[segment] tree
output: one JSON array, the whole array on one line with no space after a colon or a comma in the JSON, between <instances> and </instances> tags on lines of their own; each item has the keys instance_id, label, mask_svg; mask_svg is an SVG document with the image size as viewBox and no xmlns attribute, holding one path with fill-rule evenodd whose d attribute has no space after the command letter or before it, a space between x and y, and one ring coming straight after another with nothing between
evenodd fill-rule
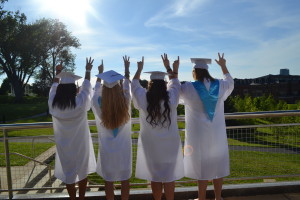
<instances>
[{"instance_id":1,"label":"tree","mask_svg":"<svg viewBox=\"0 0 300 200\"><path fill-rule=\"evenodd\" d=\"M0 95L7 95L10 90L10 83L8 79L9 78L5 78L2 83L0 89Z\"/></svg>"},{"instance_id":2,"label":"tree","mask_svg":"<svg viewBox=\"0 0 300 200\"><path fill-rule=\"evenodd\" d=\"M25 85L27 84L30 78L33 74L35 69L40 65L45 52L43 47L40 43L38 35L39 35L39 26L26 24L26 16L18 11L14 13L12 12L7 12L1 16L0 21L0 36L1 34L0 43L0 71L5 72L14 90L16 97L16 102L21 102L23 99Z\"/></svg>"},{"instance_id":3,"label":"tree","mask_svg":"<svg viewBox=\"0 0 300 200\"><path fill-rule=\"evenodd\" d=\"M47 53L41 65L42 69L36 74L36 78L42 77L47 79L46 83L47 82L52 82L55 75L55 66L61 61L63 61L65 70L70 71L74 71L74 65L75 55L71 53L71 47L79 48L80 44L77 38L71 35L71 33L67 31L66 26L61 22L56 19L47 19L43 18L35 23L43 27L44 31L43 36L43 42L47 50Z\"/></svg>"},{"instance_id":4,"label":"tree","mask_svg":"<svg viewBox=\"0 0 300 200\"><path fill-rule=\"evenodd\" d=\"M80 44L76 38L72 36L66 29L65 25L57 20L43 19L31 24L26 24L26 16L18 11L14 12L4 12L0 17L0 73L6 73L7 76L14 90L16 97L15 102L22 102L24 94L24 89L30 78L34 75L38 78L42 75L38 72L44 73L46 79L45 83L51 82L54 76L54 68L58 61L63 60L66 68L69 68L71 72L74 68L74 62L75 56L70 51L70 47L74 47L78 48ZM42 69L38 71L41 67Z\"/></svg>"}]
</instances>

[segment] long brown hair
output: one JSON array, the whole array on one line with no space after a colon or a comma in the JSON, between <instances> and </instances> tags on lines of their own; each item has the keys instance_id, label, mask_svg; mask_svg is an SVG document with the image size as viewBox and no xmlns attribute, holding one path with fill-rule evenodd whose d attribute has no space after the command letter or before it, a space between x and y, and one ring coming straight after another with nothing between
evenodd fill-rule
<instances>
[{"instance_id":1,"label":"long brown hair","mask_svg":"<svg viewBox=\"0 0 300 200\"><path fill-rule=\"evenodd\" d=\"M195 79L199 81L203 82L205 78L210 80L212 82L216 80L209 74L209 73L207 69L196 68L195 67L193 71L194 77Z\"/></svg>"},{"instance_id":2,"label":"long brown hair","mask_svg":"<svg viewBox=\"0 0 300 200\"><path fill-rule=\"evenodd\" d=\"M147 107L148 115L146 119L148 123L152 125L152 127L160 126L165 127L165 123L167 123L169 128L171 124L170 114L169 99L168 93L165 81L163 80L151 80L148 86L148 90L146 94L148 105ZM161 112L161 101L164 101L164 109L162 113Z\"/></svg>"},{"instance_id":3,"label":"long brown hair","mask_svg":"<svg viewBox=\"0 0 300 200\"><path fill-rule=\"evenodd\" d=\"M129 111L128 113L129 107L129 103L126 99L123 92L122 85L118 84L113 87L114 88L109 88L105 86L103 86L101 101L101 118L102 124L105 128L110 129L114 129L126 123L130 118Z\"/></svg>"},{"instance_id":4,"label":"long brown hair","mask_svg":"<svg viewBox=\"0 0 300 200\"><path fill-rule=\"evenodd\" d=\"M59 84L57 88L55 96L52 103L52 107L54 108L56 107L60 109L60 110L64 110L68 108L74 109L76 106L76 100L75 100L77 92L77 89L75 84L71 83L72 84Z\"/></svg>"}]
</instances>

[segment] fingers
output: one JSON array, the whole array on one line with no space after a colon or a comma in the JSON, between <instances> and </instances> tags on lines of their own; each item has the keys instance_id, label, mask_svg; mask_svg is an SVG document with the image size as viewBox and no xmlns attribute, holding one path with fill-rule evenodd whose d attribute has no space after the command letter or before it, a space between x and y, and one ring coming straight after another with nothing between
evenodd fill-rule
<instances>
[{"instance_id":1,"label":"fingers","mask_svg":"<svg viewBox=\"0 0 300 200\"><path fill-rule=\"evenodd\" d=\"M90 58L86 58L86 63L89 64L93 64L94 58L93 60L90 56Z\"/></svg>"},{"instance_id":2,"label":"fingers","mask_svg":"<svg viewBox=\"0 0 300 200\"><path fill-rule=\"evenodd\" d=\"M103 67L103 59L101 59L101 64Z\"/></svg>"},{"instance_id":3,"label":"fingers","mask_svg":"<svg viewBox=\"0 0 300 200\"><path fill-rule=\"evenodd\" d=\"M60 64L61 65L62 65L63 61L61 59Z\"/></svg>"},{"instance_id":4,"label":"fingers","mask_svg":"<svg viewBox=\"0 0 300 200\"><path fill-rule=\"evenodd\" d=\"M142 56L142 62L144 65L144 56Z\"/></svg>"}]
</instances>

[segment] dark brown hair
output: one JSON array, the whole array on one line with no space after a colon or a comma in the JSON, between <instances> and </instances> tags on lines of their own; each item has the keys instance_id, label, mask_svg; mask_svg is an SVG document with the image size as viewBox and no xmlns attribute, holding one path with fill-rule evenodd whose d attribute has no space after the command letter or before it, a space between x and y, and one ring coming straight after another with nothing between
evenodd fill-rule
<instances>
[{"instance_id":1,"label":"dark brown hair","mask_svg":"<svg viewBox=\"0 0 300 200\"><path fill-rule=\"evenodd\" d=\"M209 74L209 73L207 69L195 68L194 68L193 72L196 80L203 82L205 78L210 80L212 82L216 80Z\"/></svg>"},{"instance_id":2,"label":"dark brown hair","mask_svg":"<svg viewBox=\"0 0 300 200\"><path fill-rule=\"evenodd\" d=\"M159 126L166 127L166 123L168 124L168 128L171 124L170 112L169 101L169 97L165 81L163 80L151 80L148 86L148 90L146 94L148 105L147 107L148 115L146 119L149 124L153 127ZM161 112L161 101L165 102L164 103L164 109L162 113Z\"/></svg>"},{"instance_id":3,"label":"dark brown hair","mask_svg":"<svg viewBox=\"0 0 300 200\"><path fill-rule=\"evenodd\" d=\"M52 105L53 108L57 107L58 108L62 110L64 110L68 108L75 108L76 106L76 100L75 100L77 92L77 89L75 84L71 83L72 84L59 84L57 88L56 92Z\"/></svg>"}]
</instances>

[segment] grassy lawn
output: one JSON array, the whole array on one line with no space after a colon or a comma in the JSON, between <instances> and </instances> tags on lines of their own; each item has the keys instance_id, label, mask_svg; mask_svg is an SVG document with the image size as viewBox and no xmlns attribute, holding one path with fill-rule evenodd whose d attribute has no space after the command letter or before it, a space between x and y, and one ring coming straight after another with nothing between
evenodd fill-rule
<instances>
[{"instance_id":1,"label":"grassy lawn","mask_svg":"<svg viewBox=\"0 0 300 200\"><path fill-rule=\"evenodd\" d=\"M32 149L32 143L28 142L11 142L10 141L9 146L10 153L16 152L27 156L33 158L37 157L39 155L47 150L55 144L51 143L34 143L34 152ZM22 166L26 164L29 160L25 158L15 155L11 155L10 158L11 162L11 166ZM0 166L6 166L5 161L5 155L0 155ZM4 143L0 143L0 153L4 153Z\"/></svg>"},{"instance_id":2,"label":"grassy lawn","mask_svg":"<svg viewBox=\"0 0 300 200\"><path fill-rule=\"evenodd\" d=\"M8 121L14 120L27 117L32 116L46 112L48 107L47 102L42 102L44 103L26 104L0 104L0 119L2 124L3 118L4 116L5 118L5 120Z\"/></svg>"}]
</instances>

